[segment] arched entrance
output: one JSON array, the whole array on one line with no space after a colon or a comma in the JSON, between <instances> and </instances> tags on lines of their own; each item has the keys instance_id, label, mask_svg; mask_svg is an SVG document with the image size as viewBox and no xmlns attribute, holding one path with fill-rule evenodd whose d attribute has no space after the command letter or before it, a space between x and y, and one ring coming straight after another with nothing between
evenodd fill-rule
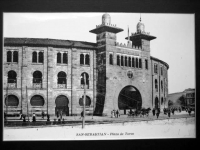
<instances>
[{"instance_id":1,"label":"arched entrance","mask_svg":"<svg viewBox=\"0 0 200 150\"><path fill-rule=\"evenodd\" d=\"M120 110L124 110L124 114L126 114L126 110L129 109L127 110L134 109L139 109L137 110L141 109L142 105L142 98L140 93L138 89L133 86L127 86L123 88L120 93L118 97L118 106Z\"/></svg>"},{"instance_id":2,"label":"arched entrance","mask_svg":"<svg viewBox=\"0 0 200 150\"><path fill-rule=\"evenodd\" d=\"M55 115L58 110L59 114L61 110L62 112L62 114L68 116L69 116L69 106L68 108L69 101L67 97L63 95L61 95L57 97L55 101L56 105L55 110Z\"/></svg>"},{"instance_id":3,"label":"arched entrance","mask_svg":"<svg viewBox=\"0 0 200 150\"><path fill-rule=\"evenodd\" d=\"M156 97L155 100L155 109L158 109L159 108L159 104L158 97Z\"/></svg>"}]
</instances>

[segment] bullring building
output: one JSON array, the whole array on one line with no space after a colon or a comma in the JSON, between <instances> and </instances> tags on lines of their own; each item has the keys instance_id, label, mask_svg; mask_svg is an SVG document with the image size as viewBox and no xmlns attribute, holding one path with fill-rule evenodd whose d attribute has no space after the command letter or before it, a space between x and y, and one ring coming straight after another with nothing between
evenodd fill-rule
<instances>
[{"instance_id":1,"label":"bullring building","mask_svg":"<svg viewBox=\"0 0 200 150\"><path fill-rule=\"evenodd\" d=\"M86 86L86 115L109 115L113 109L119 109L121 114L126 114L129 109L139 109L143 107L148 108L164 108L167 95L168 95L168 73L169 65L163 61L150 55L150 41L157 38L145 31L145 25L140 20L136 27L136 32L132 33L126 37L128 44L120 44L116 41L118 33L124 30L111 23L111 16L107 13L102 16L102 24L88 32L96 34L96 43L85 42L81 41L31 38L4 38L3 63L3 98L4 110L10 115L16 115L21 112L24 114L30 114L34 113L39 114L43 111L51 116L55 115L56 111L61 111L68 116L80 114L83 109L83 105L84 83ZM86 82L85 84L83 79L84 73L86 77Z\"/></svg>"}]
</instances>

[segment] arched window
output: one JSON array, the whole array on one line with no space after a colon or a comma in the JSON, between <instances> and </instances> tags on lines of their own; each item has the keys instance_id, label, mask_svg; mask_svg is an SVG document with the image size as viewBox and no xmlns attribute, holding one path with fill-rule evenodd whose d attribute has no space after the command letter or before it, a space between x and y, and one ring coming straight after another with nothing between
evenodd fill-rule
<instances>
[{"instance_id":1,"label":"arched window","mask_svg":"<svg viewBox=\"0 0 200 150\"><path fill-rule=\"evenodd\" d=\"M90 65L90 58L89 54L86 54L85 60L85 64L88 65Z\"/></svg>"},{"instance_id":2,"label":"arched window","mask_svg":"<svg viewBox=\"0 0 200 150\"><path fill-rule=\"evenodd\" d=\"M84 54L80 54L80 64L83 65L84 63Z\"/></svg>"},{"instance_id":3,"label":"arched window","mask_svg":"<svg viewBox=\"0 0 200 150\"><path fill-rule=\"evenodd\" d=\"M85 105L87 107L89 107L91 104L91 100L89 96L86 96ZM83 106L83 104L84 96L81 96L83 97L79 99L79 105L82 106Z\"/></svg>"},{"instance_id":4,"label":"arched window","mask_svg":"<svg viewBox=\"0 0 200 150\"><path fill-rule=\"evenodd\" d=\"M8 83L16 83L17 81L17 77L16 79L17 75L16 72L12 70L8 72Z\"/></svg>"},{"instance_id":5,"label":"arched window","mask_svg":"<svg viewBox=\"0 0 200 150\"><path fill-rule=\"evenodd\" d=\"M143 59L139 58L139 68L142 68L142 60Z\"/></svg>"},{"instance_id":6,"label":"arched window","mask_svg":"<svg viewBox=\"0 0 200 150\"><path fill-rule=\"evenodd\" d=\"M120 57L121 56L117 55L117 65L120 66Z\"/></svg>"},{"instance_id":7,"label":"arched window","mask_svg":"<svg viewBox=\"0 0 200 150\"><path fill-rule=\"evenodd\" d=\"M125 56L125 66L127 66L127 56Z\"/></svg>"},{"instance_id":8,"label":"arched window","mask_svg":"<svg viewBox=\"0 0 200 150\"><path fill-rule=\"evenodd\" d=\"M44 98L43 97L39 95L36 95L32 97L30 101L30 102L32 106L43 106L44 104Z\"/></svg>"},{"instance_id":9,"label":"arched window","mask_svg":"<svg viewBox=\"0 0 200 150\"><path fill-rule=\"evenodd\" d=\"M57 54L57 63L61 63L61 53L59 51Z\"/></svg>"},{"instance_id":10,"label":"arched window","mask_svg":"<svg viewBox=\"0 0 200 150\"><path fill-rule=\"evenodd\" d=\"M157 79L155 79L155 88L157 92L158 90L158 86Z\"/></svg>"},{"instance_id":11,"label":"arched window","mask_svg":"<svg viewBox=\"0 0 200 150\"><path fill-rule=\"evenodd\" d=\"M133 56L132 59L132 67L135 67L135 61Z\"/></svg>"},{"instance_id":12,"label":"arched window","mask_svg":"<svg viewBox=\"0 0 200 150\"><path fill-rule=\"evenodd\" d=\"M11 51L7 51L7 62L11 62L12 60L12 52Z\"/></svg>"},{"instance_id":13,"label":"arched window","mask_svg":"<svg viewBox=\"0 0 200 150\"><path fill-rule=\"evenodd\" d=\"M64 64L68 64L68 55L69 54L65 53L63 55L63 62Z\"/></svg>"},{"instance_id":14,"label":"arched window","mask_svg":"<svg viewBox=\"0 0 200 150\"><path fill-rule=\"evenodd\" d=\"M14 51L13 58L13 62L18 62L18 51Z\"/></svg>"},{"instance_id":15,"label":"arched window","mask_svg":"<svg viewBox=\"0 0 200 150\"><path fill-rule=\"evenodd\" d=\"M34 51L32 54L32 61L33 63L37 63L37 52Z\"/></svg>"},{"instance_id":16,"label":"arched window","mask_svg":"<svg viewBox=\"0 0 200 150\"><path fill-rule=\"evenodd\" d=\"M18 106L19 104L19 99L14 95L8 95L5 99L5 105L8 106Z\"/></svg>"},{"instance_id":17,"label":"arched window","mask_svg":"<svg viewBox=\"0 0 200 150\"><path fill-rule=\"evenodd\" d=\"M131 57L129 57L128 60L128 66L131 67Z\"/></svg>"},{"instance_id":18,"label":"arched window","mask_svg":"<svg viewBox=\"0 0 200 150\"><path fill-rule=\"evenodd\" d=\"M42 83L42 73L39 71L35 71L33 74L33 83Z\"/></svg>"},{"instance_id":19,"label":"arched window","mask_svg":"<svg viewBox=\"0 0 200 150\"><path fill-rule=\"evenodd\" d=\"M124 58L125 57L121 56L121 66L124 66Z\"/></svg>"},{"instance_id":20,"label":"arched window","mask_svg":"<svg viewBox=\"0 0 200 150\"><path fill-rule=\"evenodd\" d=\"M148 61L149 60L145 59L145 69L148 69Z\"/></svg>"},{"instance_id":21,"label":"arched window","mask_svg":"<svg viewBox=\"0 0 200 150\"><path fill-rule=\"evenodd\" d=\"M112 65L113 65L113 54L110 53L109 56L109 64Z\"/></svg>"},{"instance_id":22,"label":"arched window","mask_svg":"<svg viewBox=\"0 0 200 150\"><path fill-rule=\"evenodd\" d=\"M90 89L89 88L89 75L88 74L84 72L84 73L81 74L81 88L84 88L84 84L85 86L84 81L84 75L85 73L86 83L86 88Z\"/></svg>"},{"instance_id":23,"label":"arched window","mask_svg":"<svg viewBox=\"0 0 200 150\"><path fill-rule=\"evenodd\" d=\"M138 58L136 58L136 68L138 68Z\"/></svg>"},{"instance_id":24,"label":"arched window","mask_svg":"<svg viewBox=\"0 0 200 150\"><path fill-rule=\"evenodd\" d=\"M154 64L154 73L157 73L157 64Z\"/></svg>"},{"instance_id":25,"label":"arched window","mask_svg":"<svg viewBox=\"0 0 200 150\"><path fill-rule=\"evenodd\" d=\"M39 63L43 63L43 52L39 52Z\"/></svg>"},{"instance_id":26,"label":"arched window","mask_svg":"<svg viewBox=\"0 0 200 150\"><path fill-rule=\"evenodd\" d=\"M163 92L163 82L161 80L161 89Z\"/></svg>"},{"instance_id":27,"label":"arched window","mask_svg":"<svg viewBox=\"0 0 200 150\"><path fill-rule=\"evenodd\" d=\"M163 75L163 67L161 66L160 70L161 68L161 75Z\"/></svg>"},{"instance_id":28,"label":"arched window","mask_svg":"<svg viewBox=\"0 0 200 150\"><path fill-rule=\"evenodd\" d=\"M161 99L161 105L163 105L163 96Z\"/></svg>"},{"instance_id":29,"label":"arched window","mask_svg":"<svg viewBox=\"0 0 200 150\"><path fill-rule=\"evenodd\" d=\"M61 84L66 84L66 73L62 71L60 72L59 72L57 76L58 76L58 82L56 83Z\"/></svg>"}]
</instances>

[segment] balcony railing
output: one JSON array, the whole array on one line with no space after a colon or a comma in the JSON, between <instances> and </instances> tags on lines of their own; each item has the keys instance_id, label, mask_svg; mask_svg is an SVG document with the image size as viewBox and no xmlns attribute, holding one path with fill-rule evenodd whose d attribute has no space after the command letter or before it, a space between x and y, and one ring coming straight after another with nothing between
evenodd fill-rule
<instances>
[{"instance_id":1,"label":"balcony railing","mask_svg":"<svg viewBox=\"0 0 200 150\"><path fill-rule=\"evenodd\" d=\"M33 88L39 89L42 88L42 83L33 83Z\"/></svg>"},{"instance_id":2,"label":"balcony railing","mask_svg":"<svg viewBox=\"0 0 200 150\"><path fill-rule=\"evenodd\" d=\"M58 86L56 87L61 88L67 88L67 85L65 84L58 84Z\"/></svg>"},{"instance_id":3,"label":"balcony railing","mask_svg":"<svg viewBox=\"0 0 200 150\"><path fill-rule=\"evenodd\" d=\"M81 84L81 88L84 89L84 84ZM86 85L86 89L89 89L89 85Z\"/></svg>"},{"instance_id":4,"label":"balcony railing","mask_svg":"<svg viewBox=\"0 0 200 150\"><path fill-rule=\"evenodd\" d=\"M8 83L8 88L16 88L17 86L17 84L15 83Z\"/></svg>"}]
</instances>

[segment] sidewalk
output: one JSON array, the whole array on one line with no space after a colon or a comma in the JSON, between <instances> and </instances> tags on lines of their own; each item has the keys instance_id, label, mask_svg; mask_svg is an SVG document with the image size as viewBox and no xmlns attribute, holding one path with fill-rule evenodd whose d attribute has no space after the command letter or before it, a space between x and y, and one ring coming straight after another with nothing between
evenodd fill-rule
<instances>
[{"instance_id":1,"label":"sidewalk","mask_svg":"<svg viewBox=\"0 0 200 150\"><path fill-rule=\"evenodd\" d=\"M195 116L194 112L191 113L191 117L187 112L183 111L181 113L177 112L176 111L174 115L172 115L172 113L170 118L162 113L160 115L158 119L157 118L157 117L152 115L152 113L150 113L148 117L146 116L139 117L141 116L133 117L129 117L126 115L122 115L118 118L111 118L111 116L86 116L85 119L85 124L99 124L114 123L129 122L148 121L158 120L171 119L186 118L195 117ZM41 116L37 116L39 117L36 117L36 123L32 122L32 117L29 117L29 122L24 123L23 120L18 119L21 117L8 117L7 122L8 123L4 123L5 128L6 127L19 126L35 126L54 125L81 125L82 123L82 118L81 120L80 116L65 116L61 117L64 118L64 122L58 122L58 118L55 116L51 116L50 118L50 122L47 122L47 118L46 116L43 120ZM28 117L26 117L26 122L28 119ZM54 122L54 119L56 119L56 122Z\"/></svg>"}]
</instances>

